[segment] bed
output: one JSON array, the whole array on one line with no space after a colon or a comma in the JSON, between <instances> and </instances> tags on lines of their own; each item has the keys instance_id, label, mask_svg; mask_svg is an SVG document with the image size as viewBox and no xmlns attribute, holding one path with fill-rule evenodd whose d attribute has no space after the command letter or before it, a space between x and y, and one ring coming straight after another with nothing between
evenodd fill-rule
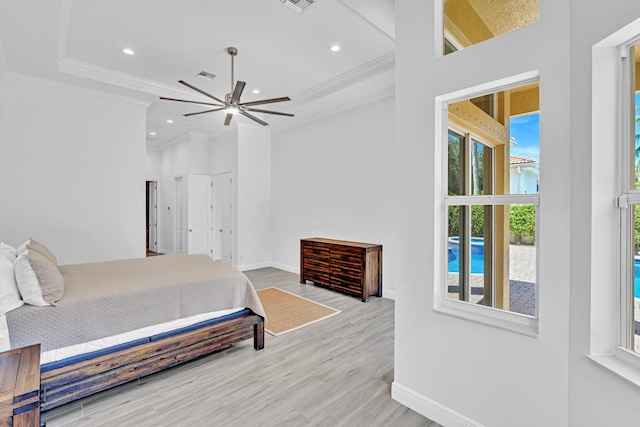
<instances>
[{"instance_id":1,"label":"bed","mask_svg":"<svg viewBox=\"0 0 640 427\"><path fill-rule=\"evenodd\" d=\"M245 275L233 268L214 262L206 255L165 255L148 258L59 266L59 271L64 280L64 296L52 305L45 306L23 305L8 312L0 318L0 349L8 343L13 348L41 343L41 407L44 411L112 387L225 348L243 340L252 339L255 350L264 348L264 310L252 284Z\"/></svg>"}]
</instances>

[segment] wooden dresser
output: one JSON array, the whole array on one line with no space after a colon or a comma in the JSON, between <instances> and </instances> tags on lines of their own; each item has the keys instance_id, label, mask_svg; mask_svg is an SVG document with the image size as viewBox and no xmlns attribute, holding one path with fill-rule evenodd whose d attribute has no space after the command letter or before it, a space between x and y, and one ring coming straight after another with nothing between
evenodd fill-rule
<instances>
[{"instance_id":1,"label":"wooden dresser","mask_svg":"<svg viewBox=\"0 0 640 427\"><path fill-rule=\"evenodd\" d=\"M304 284L308 280L318 285L359 297L364 302L368 301L369 295L382 296L382 245L318 238L310 238L301 240L300 247L300 282Z\"/></svg>"},{"instance_id":2,"label":"wooden dresser","mask_svg":"<svg viewBox=\"0 0 640 427\"><path fill-rule=\"evenodd\" d=\"M27 427L38 427L40 423L40 344L0 353L0 426Z\"/></svg>"}]
</instances>

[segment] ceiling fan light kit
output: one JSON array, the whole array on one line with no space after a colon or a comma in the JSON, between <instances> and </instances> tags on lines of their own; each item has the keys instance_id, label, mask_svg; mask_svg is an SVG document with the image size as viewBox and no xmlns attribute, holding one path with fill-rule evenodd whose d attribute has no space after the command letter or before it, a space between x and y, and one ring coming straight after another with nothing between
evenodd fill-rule
<instances>
[{"instance_id":1,"label":"ceiling fan light kit","mask_svg":"<svg viewBox=\"0 0 640 427\"><path fill-rule=\"evenodd\" d=\"M275 98L242 103L240 98L247 82L240 81L234 82L234 58L238 52L236 47L228 47L227 52L231 58L231 91L225 95L224 101L182 80L179 83L217 102L211 103L162 97L160 99L165 100L203 105L214 106L215 108L197 112L184 114L185 117L219 111L224 111L227 113L225 118L224 125L228 126L234 115L239 114L244 116L264 126L269 124L250 113L252 112L263 113L291 117L293 117L293 114L254 108L252 106L286 101L290 101L290 97Z\"/></svg>"}]
</instances>

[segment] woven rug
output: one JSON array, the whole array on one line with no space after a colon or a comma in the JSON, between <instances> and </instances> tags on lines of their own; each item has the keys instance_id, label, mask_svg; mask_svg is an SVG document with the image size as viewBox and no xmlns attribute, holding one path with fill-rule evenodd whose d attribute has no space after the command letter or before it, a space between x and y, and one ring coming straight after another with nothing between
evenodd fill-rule
<instances>
[{"instance_id":1,"label":"woven rug","mask_svg":"<svg viewBox=\"0 0 640 427\"><path fill-rule=\"evenodd\" d=\"M340 313L340 311L298 296L280 289L272 287L256 291L266 312L267 320L265 323L265 330L272 335L277 336L300 328Z\"/></svg>"}]
</instances>

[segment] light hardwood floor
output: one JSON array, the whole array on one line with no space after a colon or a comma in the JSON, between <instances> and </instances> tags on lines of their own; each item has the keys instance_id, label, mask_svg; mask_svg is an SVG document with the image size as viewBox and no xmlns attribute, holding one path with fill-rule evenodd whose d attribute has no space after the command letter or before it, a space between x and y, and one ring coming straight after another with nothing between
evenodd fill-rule
<instances>
[{"instance_id":1,"label":"light hardwood floor","mask_svg":"<svg viewBox=\"0 0 640 427\"><path fill-rule=\"evenodd\" d=\"M271 268L245 272L256 288L277 287L343 311L337 315L295 331L276 337L266 334L264 351L255 351L249 340L222 351L43 413L42 418L48 427L67 426L220 426L228 427L277 426L425 426L436 427L440 426L389 398L393 376L394 306L393 300L372 297L366 304L357 299L311 285L298 284L298 275Z\"/></svg>"}]
</instances>

